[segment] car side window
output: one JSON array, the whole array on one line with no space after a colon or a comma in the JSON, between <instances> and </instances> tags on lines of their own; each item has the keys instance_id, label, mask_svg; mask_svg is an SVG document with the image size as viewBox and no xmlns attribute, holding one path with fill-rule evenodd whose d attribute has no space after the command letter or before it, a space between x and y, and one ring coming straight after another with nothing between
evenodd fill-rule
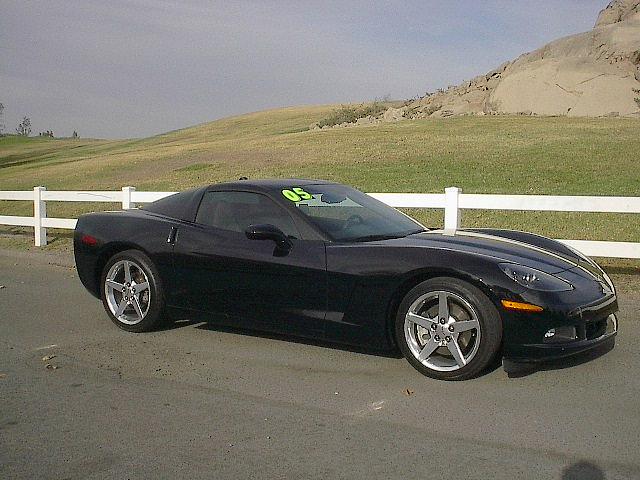
<instances>
[{"instance_id":1,"label":"car side window","mask_svg":"<svg viewBox=\"0 0 640 480\"><path fill-rule=\"evenodd\" d=\"M265 195L249 192L227 191L217 191L213 192L206 192L199 207L195 222L224 230L239 232L244 232L249 225L256 224L270 224L276 226L287 235L294 238L300 238L300 235L289 213L282 207Z\"/></svg>"}]
</instances>

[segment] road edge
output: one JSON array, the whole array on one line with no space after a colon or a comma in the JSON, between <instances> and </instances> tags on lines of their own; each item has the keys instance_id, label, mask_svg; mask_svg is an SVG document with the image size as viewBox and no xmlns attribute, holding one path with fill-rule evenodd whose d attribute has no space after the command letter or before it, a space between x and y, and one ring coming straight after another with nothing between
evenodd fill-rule
<instances>
[{"instance_id":1,"label":"road edge","mask_svg":"<svg viewBox=\"0 0 640 480\"><path fill-rule=\"evenodd\" d=\"M4 248L0 248L0 257L21 261L27 261L31 264L48 265L70 268L75 268L75 261L72 252L58 252L54 253L50 252L24 251L10 249Z\"/></svg>"}]
</instances>

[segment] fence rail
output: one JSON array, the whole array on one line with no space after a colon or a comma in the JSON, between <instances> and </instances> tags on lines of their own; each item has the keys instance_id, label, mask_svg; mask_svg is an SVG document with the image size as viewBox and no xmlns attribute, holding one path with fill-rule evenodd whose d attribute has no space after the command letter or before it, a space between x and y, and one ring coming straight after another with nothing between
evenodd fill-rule
<instances>
[{"instance_id":1,"label":"fence rail","mask_svg":"<svg viewBox=\"0 0 640 480\"><path fill-rule=\"evenodd\" d=\"M450 187L442 194L395 193L375 193L369 194L395 208L427 208L444 209L444 229L451 231L460 228L462 211L468 209L580 212L618 213L631 213L640 214L640 197L568 196L463 194L458 187ZM127 186L118 191L47 191L45 187L34 187L33 191L0 191L0 200L33 201L34 216L30 217L24 216L0 216L0 224L15 226L34 227L35 246L44 246L47 242L47 228L74 229L77 219L51 218L47 217L46 202L96 202L119 203L123 209L135 208L135 204L152 202L170 195L176 192L139 192L133 187ZM592 256L619 258L640 258L640 243L559 239L562 242Z\"/></svg>"}]
</instances>

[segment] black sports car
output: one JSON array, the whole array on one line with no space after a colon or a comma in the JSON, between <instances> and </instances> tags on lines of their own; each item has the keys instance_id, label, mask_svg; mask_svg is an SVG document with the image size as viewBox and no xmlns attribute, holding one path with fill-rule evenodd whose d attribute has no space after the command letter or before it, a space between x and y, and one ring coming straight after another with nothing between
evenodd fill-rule
<instances>
[{"instance_id":1,"label":"black sports car","mask_svg":"<svg viewBox=\"0 0 640 480\"><path fill-rule=\"evenodd\" d=\"M155 328L168 318L202 317L238 327L290 334L380 350L399 349L417 370L434 378L452 380L468 379L480 373L499 355L512 362L532 362L572 355L604 344L612 347L617 330L615 286L595 262L561 243L536 235L515 231L482 229L447 231L428 229L404 214L348 186L322 181L288 179L247 181L212 185L175 194L140 209L87 214L79 218L74 238L77 273L87 289L102 301L111 320L123 330L141 333Z\"/></svg>"}]
</instances>

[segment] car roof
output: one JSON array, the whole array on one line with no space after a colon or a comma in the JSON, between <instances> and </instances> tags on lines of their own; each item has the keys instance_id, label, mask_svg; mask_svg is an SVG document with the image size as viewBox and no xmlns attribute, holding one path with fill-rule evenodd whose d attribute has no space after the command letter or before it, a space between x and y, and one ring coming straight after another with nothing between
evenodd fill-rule
<instances>
[{"instance_id":1,"label":"car roof","mask_svg":"<svg viewBox=\"0 0 640 480\"><path fill-rule=\"evenodd\" d=\"M312 185L336 185L337 183L328 181L307 179L290 179L269 179L241 180L198 187L177 193L148 204L141 208L147 211L163 215L171 218L180 219L191 222L195 220L197 210L203 195L207 191L247 191L272 195L281 190Z\"/></svg>"},{"instance_id":2,"label":"car roof","mask_svg":"<svg viewBox=\"0 0 640 480\"><path fill-rule=\"evenodd\" d=\"M207 189L213 189L217 190L222 189L240 189L273 190L311 185L336 184L335 182L325 181L326 180L303 179L288 178L284 179L249 179L208 185Z\"/></svg>"}]
</instances>

